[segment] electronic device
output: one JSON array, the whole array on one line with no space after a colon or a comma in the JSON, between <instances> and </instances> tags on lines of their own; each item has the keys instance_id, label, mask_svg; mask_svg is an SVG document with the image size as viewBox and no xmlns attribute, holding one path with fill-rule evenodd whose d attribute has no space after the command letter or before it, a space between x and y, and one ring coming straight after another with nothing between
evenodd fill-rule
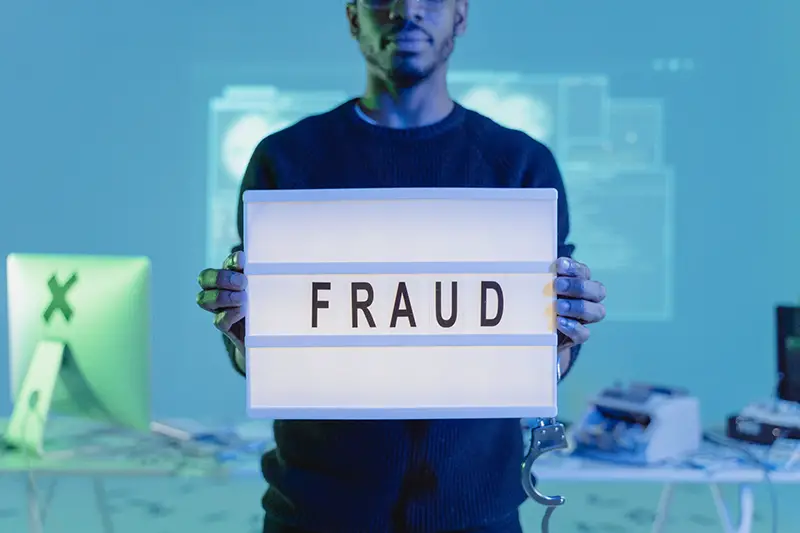
<instances>
[{"instance_id":1,"label":"electronic device","mask_svg":"<svg viewBox=\"0 0 800 533\"><path fill-rule=\"evenodd\" d=\"M728 417L726 433L729 438L760 444L770 445L779 439L800 439L800 403L777 399L751 403L737 414Z\"/></svg>"},{"instance_id":2,"label":"electronic device","mask_svg":"<svg viewBox=\"0 0 800 533\"><path fill-rule=\"evenodd\" d=\"M800 403L800 307L786 306L778 306L776 310L776 339L778 376L777 391L777 397L783 401Z\"/></svg>"},{"instance_id":3,"label":"electronic device","mask_svg":"<svg viewBox=\"0 0 800 533\"><path fill-rule=\"evenodd\" d=\"M698 450L702 441L701 417L698 399L679 389L642 384L633 384L627 388L617 386L604 390L590 402L588 411L574 433L575 448L573 453L597 459L636 465L649 465L675 459Z\"/></svg>"},{"instance_id":4,"label":"electronic device","mask_svg":"<svg viewBox=\"0 0 800 533\"><path fill-rule=\"evenodd\" d=\"M13 412L2 439L5 445L38 455L44 452L45 427L49 413L93 419L136 429L148 430L150 422L150 264L148 258L57 255L31 255L11 254L7 260L10 373Z\"/></svg>"},{"instance_id":5,"label":"electronic device","mask_svg":"<svg viewBox=\"0 0 800 533\"><path fill-rule=\"evenodd\" d=\"M776 395L775 399L751 403L738 413L728 417L726 432L728 437L739 440L761 444L770 445L779 439L800 439L800 307L786 306L777 306L776 311L776 346L778 375Z\"/></svg>"}]
</instances>

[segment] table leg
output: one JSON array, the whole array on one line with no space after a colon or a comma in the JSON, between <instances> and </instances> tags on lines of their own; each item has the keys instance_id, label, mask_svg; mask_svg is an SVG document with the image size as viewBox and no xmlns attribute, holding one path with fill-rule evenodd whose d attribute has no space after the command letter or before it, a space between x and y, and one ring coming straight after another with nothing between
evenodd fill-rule
<instances>
[{"instance_id":1,"label":"table leg","mask_svg":"<svg viewBox=\"0 0 800 533\"><path fill-rule=\"evenodd\" d=\"M28 473L26 476L26 492L28 516L28 533L44 533L42 517L42 513L40 505L39 497L35 481L32 474Z\"/></svg>"},{"instance_id":2,"label":"table leg","mask_svg":"<svg viewBox=\"0 0 800 533\"><path fill-rule=\"evenodd\" d=\"M739 519L735 525L731 519L730 514L725 503L718 484L709 484L712 495L719 519L725 533L751 533L755 509L754 500L754 495L751 487L747 485L739 485L739 504L740 514Z\"/></svg>"},{"instance_id":3,"label":"table leg","mask_svg":"<svg viewBox=\"0 0 800 533\"><path fill-rule=\"evenodd\" d=\"M96 503L96 507L101 519L103 533L114 533L113 522L111 516L111 511L108 502L107 492L102 478L96 477L92 480Z\"/></svg>"},{"instance_id":4,"label":"table leg","mask_svg":"<svg viewBox=\"0 0 800 533\"><path fill-rule=\"evenodd\" d=\"M34 476L30 472L26 477L26 491L28 514L28 533L44 533L44 525L47 512L55 491L57 480L53 481L48 489L45 501L42 502ZM114 533L114 529L106 489L102 478L94 477L92 481L96 507L101 520L103 533Z\"/></svg>"},{"instance_id":5,"label":"table leg","mask_svg":"<svg viewBox=\"0 0 800 533\"><path fill-rule=\"evenodd\" d=\"M673 495L674 487L672 483L668 483L663 486L661 493L652 528L650 533L661 533L665 528Z\"/></svg>"},{"instance_id":6,"label":"table leg","mask_svg":"<svg viewBox=\"0 0 800 533\"><path fill-rule=\"evenodd\" d=\"M58 484L58 479L56 477L50 481L43 499L37 492L37 500L39 500L41 523L44 526L46 522L51 503L55 494L55 491Z\"/></svg>"}]
</instances>

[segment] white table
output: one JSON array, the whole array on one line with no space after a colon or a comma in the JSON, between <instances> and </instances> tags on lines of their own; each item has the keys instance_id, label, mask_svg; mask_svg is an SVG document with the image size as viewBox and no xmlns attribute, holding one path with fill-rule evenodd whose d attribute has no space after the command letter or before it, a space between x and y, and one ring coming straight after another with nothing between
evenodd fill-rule
<instances>
[{"instance_id":1,"label":"white table","mask_svg":"<svg viewBox=\"0 0 800 533\"><path fill-rule=\"evenodd\" d=\"M668 517L674 489L677 484L703 484L708 486L713 498L718 518L725 533L748 533L752 531L755 503L752 485L766 482L767 475L763 468L756 466L737 464L736 458L742 458L736 452L716 445L709 444L703 446L700 453L672 466L640 467L622 465L569 456L556 456L555 452L544 456L534 463L534 472L538 479L545 481L584 482L646 482L663 484L663 488L652 528L652 533L662 533ZM720 485L738 485L740 517L738 521L734 521L721 495ZM777 470L769 473L769 481L774 484L800 484L800 468L791 470Z\"/></svg>"},{"instance_id":2,"label":"white table","mask_svg":"<svg viewBox=\"0 0 800 533\"><path fill-rule=\"evenodd\" d=\"M626 483L645 482L663 485L651 533L662 533L665 529L675 487L680 484L701 484L709 487L719 521L724 533L752 533L755 508L753 486L767 481L767 474L761 466L753 463L743 464L748 458L742 451L710 443L704 443L699 452L669 466L636 467L587 459L560 452L551 452L540 457L533 465L533 471L539 481ZM775 485L786 484L800 484L800 463L796 462L792 470L776 470L769 473L768 481ZM723 499L720 488L723 484L738 486L739 519L735 521ZM248 477L261 475L252 459L229 464L228 475ZM769 447L755 446L731 441L731 445L743 448L760 460L769 463L778 458L769 456ZM260 423L248 422L237 429L241 430L264 425ZM524 429L525 447L530 433L529 429ZM546 486L540 488L547 495Z\"/></svg>"},{"instance_id":3,"label":"white table","mask_svg":"<svg viewBox=\"0 0 800 533\"><path fill-rule=\"evenodd\" d=\"M44 533L48 510L56 492L60 477L80 477L91 481L97 510L103 533L115 533L104 481L106 477L214 477L226 475L224 467L215 458L215 452L222 448L215 446L206 446L201 449L190 444L179 446L158 436L115 429L101 424L55 418L49 422L47 442L53 449L42 457L33 457L21 451L6 450L0 453L0 476L17 475L25 478L28 519L28 533ZM6 422L0 418L0 434ZM46 483L39 483L37 478L48 478Z\"/></svg>"},{"instance_id":4,"label":"white table","mask_svg":"<svg viewBox=\"0 0 800 533\"><path fill-rule=\"evenodd\" d=\"M0 454L0 475L21 474L27 478L29 522L29 533L43 533L47 508L58 478L62 475L88 477L93 483L96 503L105 533L114 533L102 481L106 476L207 477L245 477L260 476L257 448L245 453L237 452L234 459L220 462L215 453L221 449L215 446L192 449L170 446L158 437L104 429L93 424L82 424L72 421L55 420L48 428L48 435L57 438L59 450L42 459L32 459L13 454ZM751 533L755 504L752 486L767 481L764 469L754 465L743 465L741 452L706 443L700 452L673 466L647 467L627 466L579 458L555 452L544 455L534 463L534 473L540 481L627 483L636 482L661 483L663 487L652 532L663 532L670 508L674 487L679 484L705 484L711 492L719 519L725 533ZM245 441L267 444L273 441L268 422L249 421L235 427L235 432ZM734 523L721 495L720 485L737 485L739 490L740 519ZM772 484L800 484L800 463L793 470L773 471L768 475ZM37 474L55 478L40 494L33 479ZM752 447L748 448L763 461L765 448ZM0 419L0 432L4 423Z\"/></svg>"}]
</instances>

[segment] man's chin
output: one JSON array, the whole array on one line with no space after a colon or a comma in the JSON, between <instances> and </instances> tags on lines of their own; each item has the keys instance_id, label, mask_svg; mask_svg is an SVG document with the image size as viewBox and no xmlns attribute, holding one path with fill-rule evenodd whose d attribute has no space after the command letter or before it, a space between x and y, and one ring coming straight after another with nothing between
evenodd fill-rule
<instances>
[{"instance_id":1,"label":"man's chin","mask_svg":"<svg viewBox=\"0 0 800 533\"><path fill-rule=\"evenodd\" d=\"M412 86L424 80L430 76L433 70L432 68L423 68L408 61L409 62L396 62L390 72L388 73L391 80L400 86Z\"/></svg>"}]
</instances>

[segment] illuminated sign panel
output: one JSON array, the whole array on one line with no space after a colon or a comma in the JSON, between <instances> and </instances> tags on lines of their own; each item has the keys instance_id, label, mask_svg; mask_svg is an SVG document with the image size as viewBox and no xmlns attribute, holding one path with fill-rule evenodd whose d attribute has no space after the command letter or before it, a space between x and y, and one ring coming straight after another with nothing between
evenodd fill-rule
<instances>
[{"instance_id":1,"label":"illuminated sign panel","mask_svg":"<svg viewBox=\"0 0 800 533\"><path fill-rule=\"evenodd\" d=\"M256 191L245 192L245 272L248 278L247 358L248 408L252 416L282 419L370 419L551 417L556 415L556 341L552 267L557 251L556 211L557 191L549 189L403 189Z\"/></svg>"}]
</instances>

